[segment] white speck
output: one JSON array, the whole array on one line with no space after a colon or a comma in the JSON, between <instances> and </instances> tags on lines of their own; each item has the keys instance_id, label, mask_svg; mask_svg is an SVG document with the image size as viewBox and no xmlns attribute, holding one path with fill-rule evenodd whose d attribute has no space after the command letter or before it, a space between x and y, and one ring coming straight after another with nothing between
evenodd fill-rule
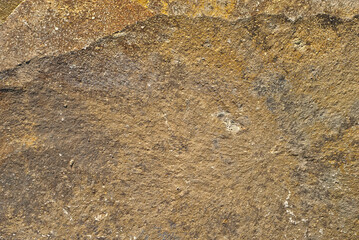
<instances>
[{"instance_id":1,"label":"white speck","mask_svg":"<svg viewBox=\"0 0 359 240\"><path fill-rule=\"evenodd\" d=\"M242 127L237 123L231 119L230 118L230 114L228 112L222 111L215 114L212 114L212 116L216 116L218 118L225 124L227 131L229 131L233 133L237 133L242 130Z\"/></svg>"},{"instance_id":2,"label":"white speck","mask_svg":"<svg viewBox=\"0 0 359 240\"><path fill-rule=\"evenodd\" d=\"M113 37L118 38L126 35L128 33L124 32L118 32L120 33L115 33L113 36Z\"/></svg>"},{"instance_id":3,"label":"white speck","mask_svg":"<svg viewBox=\"0 0 359 240\"><path fill-rule=\"evenodd\" d=\"M321 230L320 228L319 233L323 235L324 232L322 228Z\"/></svg>"},{"instance_id":4,"label":"white speck","mask_svg":"<svg viewBox=\"0 0 359 240\"><path fill-rule=\"evenodd\" d=\"M66 209L63 208L63 212L67 215L69 214Z\"/></svg>"},{"instance_id":5,"label":"white speck","mask_svg":"<svg viewBox=\"0 0 359 240\"><path fill-rule=\"evenodd\" d=\"M59 156L62 157L62 155L63 154L59 153Z\"/></svg>"},{"instance_id":6,"label":"white speck","mask_svg":"<svg viewBox=\"0 0 359 240\"><path fill-rule=\"evenodd\" d=\"M61 117L61 121L64 121L66 119L62 118Z\"/></svg>"},{"instance_id":7,"label":"white speck","mask_svg":"<svg viewBox=\"0 0 359 240\"><path fill-rule=\"evenodd\" d=\"M104 214L100 214L96 216L95 215L95 220L98 221L102 220L103 219L108 216L108 213Z\"/></svg>"},{"instance_id":8,"label":"white speck","mask_svg":"<svg viewBox=\"0 0 359 240\"><path fill-rule=\"evenodd\" d=\"M287 209L286 211L288 211L286 212L293 216L295 217L295 215L293 211Z\"/></svg>"},{"instance_id":9,"label":"white speck","mask_svg":"<svg viewBox=\"0 0 359 240\"><path fill-rule=\"evenodd\" d=\"M59 28L55 26L55 29L56 31L60 29Z\"/></svg>"},{"instance_id":10,"label":"white speck","mask_svg":"<svg viewBox=\"0 0 359 240\"><path fill-rule=\"evenodd\" d=\"M293 16L289 16L289 18L287 15L287 17L290 21L294 22L296 19L297 18Z\"/></svg>"},{"instance_id":11,"label":"white speck","mask_svg":"<svg viewBox=\"0 0 359 240\"><path fill-rule=\"evenodd\" d=\"M289 199L291 195L291 191L289 189L288 192L288 197L287 195L286 200L290 200Z\"/></svg>"},{"instance_id":12,"label":"white speck","mask_svg":"<svg viewBox=\"0 0 359 240\"><path fill-rule=\"evenodd\" d=\"M93 16L92 19L95 19L95 16Z\"/></svg>"},{"instance_id":13,"label":"white speck","mask_svg":"<svg viewBox=\"0 0 359 240\"><path fill-rule=\"evenodd\" d=\"M293 217L297 217L296 216L292 210L288 209L290 207L288 201L290 199L291 193L292 192L288 191L288 194L285 201L284 200L283 204L286 209L286 212L290 215L289 219L289 223L290 221L293 224L297 224L301 222L293 220Z\"/></svg>"}]
</instances>

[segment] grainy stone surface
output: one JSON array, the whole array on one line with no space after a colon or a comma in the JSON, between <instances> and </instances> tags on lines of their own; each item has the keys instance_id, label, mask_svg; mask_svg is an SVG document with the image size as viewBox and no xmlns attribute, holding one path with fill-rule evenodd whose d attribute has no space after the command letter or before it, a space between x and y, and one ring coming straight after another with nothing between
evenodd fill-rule
<instances>
[{"instance_id":1,"label":"grainy stone surface","mask_svg":"<svg viewBox=\"0 0 359 240\"><path fill-rule=\"evenodd\" d=\"M66 0L26 0L8 17L7 21L0 26L0 71L11 68L35 57L41 57L49 55L58 55L70 51L82 49L95 40L120 30L127 25L132 24L147 18L153 15L150 11L138 4L123 0L103 0L99 1L95 0L78 1Z\"/></svg>"},{"instance_id":2,"label":"grainy stone surface","mask_svg":"<svg viewBox=\"0 0 359 240\"><path fill-rule=\"evenodd\" d=\"M359 103L358 58L359 22L357 18L348 19L327 15L307 16L294 22L283 15L260 15L235 21L218 18L157 15L95 42L85 49L34 59L0 73L0 239L324 239L357 239L359 232L359 189L358 184Z\"/></svg>"},{"instance_id":3,"label":"grainy stone surface","mask_svg":"<svg viewBox=\"0 0 359 240\"><path fill-rule=\"evenodd\" d=\"M183 15L191 17L209 16L233 21L262 14L275 15L283 15L293 21L301 18L321 14L327 14L331 16L346 19L351 19L359 13L359 1L355 0L232 0L213 0L199 1L177 0L83 0L79 1L67 0L24 0L18 8L9 16L7 21L0 28L0 71L14 67L35 57L39 57L62 54L70 51L82 49L95 40L121 30L126 26L146 19L156 14L163 14L172 16ZM9 15L14 7L22 1L9 1L0 0L0 23Z\"/></svg>"},{"instance_id":4,"label":"grainy stone surface","mask_svg":"<svg viewBox=\"0 0 359 240\"><path fill-rule=\"evenodd\" d=\"M11 13L17 6L21 1L22 0L10 0L12 1L6 0L0 0L0 24L2 24Z\"/></svg>"},{"instance_id":5,"label":"grainy stone surface","mask_svg":"<svg viewBox=\"0 0 359 240\"><path fill-rule=\"evenodd\" d=\"M276 15L283 14L292 20L307 16L310 16L318 14L328 14L343 18L351 18L359 13L359 2L355 0L272 0L210 0L204 1L182 0L133 0L157 13L161 13L165 14L174 15L200 16L209 16L230 19L245 18L261 14L267 14Z\"/></svg>"}]
</instances>

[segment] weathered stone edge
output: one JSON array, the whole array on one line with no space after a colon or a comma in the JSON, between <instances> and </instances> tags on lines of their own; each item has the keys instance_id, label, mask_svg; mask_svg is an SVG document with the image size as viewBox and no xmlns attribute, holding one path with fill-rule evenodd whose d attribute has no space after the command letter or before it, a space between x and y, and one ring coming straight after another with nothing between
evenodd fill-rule
<instances>
[{"instance_id":1,"label":"weathered stone edge","mask_svg":"<svg viewBox=\"0 0 359 240\"><path fill-rule=\"evenodd\" d=\"M151 19L156 18L162 17L173 18L181 18L196 19L205 18L218 19L225 22L234 23L244 21L248 21L259 18L282 18L283 20L292 24L296 24L308 20L315 19L319 20L320 19L327 24L331 24L334 26L341 24L352 23L358 23L359 19L359 14L354 16L351 18L340 18L332 15L326 14L318 14L310 16L301 17L297 19L293 20L288 17L284 14L267 14L264 13L249 17L235 20L230 20L219 17L201 16L192 18L186 15L171 16L164 14L157 14L142 21L137 22L126 26L122 29L111 34L97 39L92 42L86 46L80 49L71 50L63 53L46 55L41 57L35 57L31 59L23 61L12 68L5 69L0 72L0 81L2 80L3 76L15 71L23 66L27 65L36 60L41 61L45 59L49 59L69 55L78 52L83 51L89 48L93 47L106 40L114 37L118 34L126 31L132 27L139 24L143 23Z\"/></svg>"}]
</instances>

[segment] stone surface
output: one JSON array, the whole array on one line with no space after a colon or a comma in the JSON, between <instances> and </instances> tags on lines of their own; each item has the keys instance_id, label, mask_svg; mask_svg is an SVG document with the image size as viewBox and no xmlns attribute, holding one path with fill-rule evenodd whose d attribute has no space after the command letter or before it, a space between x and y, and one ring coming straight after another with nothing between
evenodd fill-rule
<instances>
[{"instance_id":1,"label":"stone surface","mask_svg":"<svg viewBox=\"0 0 359 240\"><path fill-rule=\"evenodd\" d=\"M13 1L5 0L0 0L0 24L2 24L11 13L17 6L21 1L22 0L11 0Z\"/></svg>"},{"instance_id":2,"label":"stone surface","mask_svg":"<svg viewBox=\"0 0 359 240\"><path fill-rule=\"evenodd\" d=\"M358 40L359 18L346 19L324 14L315 16L309 15L295 22L282 15L259 15L235 21L220 18L159 15L127 27L122 31L96 41L85 49L34 59L0 73L0 225L0 239L324 239L357 239L359 232L359 207L358 166L359 121Z\"/></svg>"},{"instance_id":3,"label":"stone surface","mask_svg":"<svg viewBox=\"0 0 359 240\"><path fill-rule=\"evenodd\" d=\"M341 18L351 18L358 14L359 6L359 2L355 0L270 0L209 0L205 1L183 0L133 0L155 12L171 15L185 15L193 17L202 16L209 16L235 20L239 18L245 18L260 14L265 14L276 15L283 14L292 20L307 16L310 16L318 14L325 14L334 15Z\"/></svg>"},{"instance_id":4,"label":"stone surface","mask_svg":"<svg viewBox=\"0 0 359 240\"><path fill-rule=\"evenodd\" d=\"M87 46L95 40L120 30L124 27L147 18L153 14L139 4L124 0L103 0L99 1L95 0L78 1L60 0L26 0L8 17L7 21L0 26L0 71L14 67L19 64L35 57L41 57L49 55L58 55L67 52L81 49Z\"/></svg>"},{"instance_id":5,"label":"stone surface","mask_svg":"<svg viewBox=\"0 0 359 240\"><path fill-rule=\"evenodd\" d=\"M121 30L126 26L146 19L156 14L162 14L174 16L181 15L192 17L209 16L233 21L262 14L275 15L284 15L293 21L304 17L325 14L344 19L351 19L359 13L359 1L353 0L225 0L190 1L186 0L88 0L81 1L62 0L24 0L21 4L0 28L0 46L5 46L0 49L0 71L14 67L35 57L39 57L62 54L70 51L82 49L95 40ZM22 1L9 1L0 0L0 23L9 15L14 7Z\"/></svg>"}]
</instances>

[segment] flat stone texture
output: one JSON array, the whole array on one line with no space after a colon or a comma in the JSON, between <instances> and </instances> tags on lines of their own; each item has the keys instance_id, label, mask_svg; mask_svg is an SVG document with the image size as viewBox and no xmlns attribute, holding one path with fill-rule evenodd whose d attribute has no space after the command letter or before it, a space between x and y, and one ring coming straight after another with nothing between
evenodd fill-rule
<instances>
[{"instance_id":1,"label":"flat stone texture","mask_svg":"<svg viewBox=\"0 0 359 240\"><path fill-rule=\"evenodd\" d=\"M0 73L0 239L324 239L359 239L359 189L358 184L359 158L359 19L355 17L348 19L325 14L306 17L293 21L284 15L260 15L233 21L223 18L157 15L127 27L121 31L96 41L86 48L34 59Z\"/></svg>"}]
</instances>

